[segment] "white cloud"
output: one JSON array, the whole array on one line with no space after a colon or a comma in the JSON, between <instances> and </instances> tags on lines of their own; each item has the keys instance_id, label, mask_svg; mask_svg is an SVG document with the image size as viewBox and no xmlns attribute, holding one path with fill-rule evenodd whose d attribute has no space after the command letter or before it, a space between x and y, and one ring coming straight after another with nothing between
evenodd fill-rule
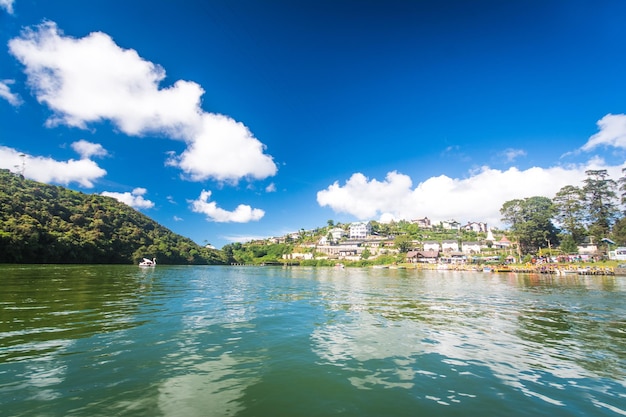
<instances>
[{"instance_id":1,"label":"white cloud","mask_svg":"<svg viewBox=\"0 0 626 417\"><path fill-rule=\"evenodd\" d=\"M387 221L391 218L408 220L426 216L435 221L453 219L461 222L472 221L484 221L494 226L502 227L500 209L503 203L510 200L535 196L545 196L552 199L557 191L565 185L581 185L587 169L607 169L611 177L617 179L621 174L621 167L608 167L601 159L593 159L583 166L541 168L535 167L522 171L516 168L510 168L504 171L484 167L466 179L451 178L444 175L430 178L413 187L411 178L406 175L395 172L388 173L384 181L370 180L360 173L353 174L342 187L337 181L328 188L317 193L318 204L323 207L329 207L336 212L348 213L361 220L379 218L383 221Z\"/></svg>"},{"instance_id":2,"label":"white cloud","mask_svg":"<svg viewBox=\"0 0 626 417\"><path fill-rule=\"evenodd\" d=\"M12 80L2 80L0 83L0 97L8 101L12 105L17 107L22 104L22 100L19 95L11 92L10 85L15 82Z\"/></svg>"},{"instance_id":3,"label":"white cloud","mask_svg":"<svg viewBox=\"0 0 626 417\"><path fill-rule=\"evenodd\" d=\"M78 184L83 187L90 188L94 186L93 181L104 176L107 172L96 164L96 163L88 159L60 161L45 157L28 155L11 148L0 146L0 168L10 169L14 172L21 172L26 178L45 183L54 183L67 185L73 182Z\"/></svg>"},{"instance_id":4,"label":"white cloud","mask_svg":"<svg viewBox=\"0 0 626 417\"><path fill-rule=\"evenodd\" d=\"M218 222L227 222L246 223L252 221L256 221L260 219L264 216L265 212L260 209L252 208L248 205L241 204L233 211L227 211L218 207L216 203L208 201L211 196L211 191L207 191L203 190L198 199L191 202L191 208L193 212L206 214L208 220Z\"/></svg>"},{"instance_id":5,"label":"white cloud","mask_svg":"<svg viewBox=\"0 0 626 417\"><path fill-rule=\"evenodd\" d=\"M136 209L148 209L154 207L154 203L152 201L148 200L143 197L148 191L144 188L136 188L131 192L126 192L122 193L114 192L110 192L106 191L101 193L101 195L111 197L123 203Z\"/></svg>"},{"instance_id":6,"label":"white cloud","mask_svg":"<svg viewBox=\"0 0 626 417\"><path fill-rule=\"evenodd\" d=\"M267 193L276 192L276 185L274 183L270 183L265 189L265 190Z\"/></svg>"},{"instance_id":7,"label":"white cloud","mask_svg":"<svg viewBox=\"0 0 626 417\"><path fill-rule=\"evenodd\" d=\"M14 0L0 0L0 8L2 8L6 10L9 14L13 14L14 13L13 6Z\"/></svg>"},{"instance_id":8,"label":"white cloud","mask_svg":"<svg viewBox=\"0 0 626 417\"><path fill-rule=\"evenodd\" d=\"M189 146L181 155L168 159L168 164L180 167L184 171L189 174L192 180L200 181L212 178L217 180L234 182L243 177L249 177L260 179L275 175L277 169L271 157L263 153L265 146L255 138L246 126L224 115L203 113L199 132L189 142Z\"/></svg>"},{"instance_id":9,"label":"white cloud","mask_svg":"<svg viewBox=\"0 0 626 417\"><path fill-rule=\"evenodd\" d=\"M184 219L180 217L175 215L174 217L173 215L173 220L177 222L183 221Z\"/></svg>"},{"instance_id":10,"label":"white cloud","mask_svg":"<svg viewBox=\"0 0 626 417\"><path fill-rule=\"evenodd\" d=\"M102 145L86 141L87 140L80 140L71 144L72 149L80 155L84 159L88 159L93 156L100 157L107 156L108 152L104 149Z\"/></svg>"},{"instance_id":11,"label":"white cloud","mask_svg":"<svg viewBox=\"0 0 626 417\"><path fill-rule=\"evenodd\" d=\"M584 151L590 151L601 146L610 146L618 148L626 149L626 114L607 114L597 122L599 132L589 138L589 140L580 148Z\"/></svg>"},{"instance_id":12,"label":"white cloud","mask_svg":"<svg viewBox=\"0 0 626 417\"><path fill-rule=\"evenodd\" d=\"M270 156L264 153L265 147L244 125L226 116L204 112L200 106L204 91L197 83L181 80L166 88L158 87L166 76L163 68L141 58L135 50L119 48L107 33L96 32L79 39L64 36L54 22L47 22L33 29L25 30L20 37L12 39L9 43L10 52L24 65L28 80L39 101L54 111L54 116L48 120L48 125L64 124L85 129L89 123L110 120L123 132L129 135L142 135L148 133L162 134L171 138L185 141L189 147L180 155L169 159L168 163L180 168L194 180L215 179L221 181L236 182L245 176L260 179L275 175L277 168Z\"/></svg>"}]
</instances>

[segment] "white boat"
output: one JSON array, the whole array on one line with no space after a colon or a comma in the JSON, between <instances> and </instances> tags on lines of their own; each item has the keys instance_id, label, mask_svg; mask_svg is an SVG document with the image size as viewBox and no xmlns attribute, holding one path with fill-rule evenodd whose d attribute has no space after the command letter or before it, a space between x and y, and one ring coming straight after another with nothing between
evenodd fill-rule
<instances>
[{"instance_id":1,"label":"white boat","mask_svg":"<svg viewBox=\"0 0 626 417\"><path fill-rule=\"evenodd\" d=\"M143 258L143 262L142 260L139 264L139 266L144 267L155 267L157 263L156 262L156 258L154 258L151 260L147 258Z\"/></svg>"}]
</instances>

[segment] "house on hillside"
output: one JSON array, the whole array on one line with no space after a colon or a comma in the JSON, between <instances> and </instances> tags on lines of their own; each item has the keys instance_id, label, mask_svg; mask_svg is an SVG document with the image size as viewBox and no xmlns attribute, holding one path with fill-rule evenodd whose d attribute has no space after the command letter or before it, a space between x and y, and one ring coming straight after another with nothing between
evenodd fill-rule
<instances>
[{"instance_id":1,"label":"house on hillside","mask_svg":"<svg viewBox=\"0 0 626 417\"><path fill-rule=\"evenodd\" d=\"M496 243L495 241L493 246L498 249L506 249L510 248L512 243L511 242L507 237L503 235L501 239L498 241Z\"/></svg>"},{"instance_id":2,"label":"house on hillside","mask_svg":"<svg viewBox=\"0 0 626 417\"><path fill-rule=\"evenodd\" d=\"M330 229L329 232L332 236L332 238L336 241L340 240L340 239L346 235L346 233L344 229L337 227Z\"/></svg>"},{"instance_id":3,"label":"house on hillside","mask_svg":"<svg viewBox=\"0 0 626 417\"><path fill-rule=\"evenodd\" d=\"M459 248L458 243L456 240L444 240L441 245L443 253L444 252L459 252Z\"/></svg>"},{"instance_id":4,"label":"house on hillside","mask_svg":"<svg viewBox=\"0 0 626 417\"><path fill-rule=\"evenodd\" d=\"M432 226L430 219L427 218L429 217L424 217L424 218L412 220L411 223L416 224L420 228L431 228Z\"/></svg>"},{"instance_id":5,"label":"house on hillside","mask_svg":"<svg viewBox=\"0 0 626 417\"><path fill-rule=\"evenodd\" d=\"M423 242L423 247L424 251L435 251L439 252L441 249L439 242L433 241Z\"/></svg>"},{"instance_id":6,"label":"house on hillside","mask_svg":"<svg viewBox=\"0 0 626 417\"><path fill-rule=\"evenodd\" d=\"M461 224L457 221L452 219L450 220L441 221L441 226L446 230L460 230L460 228Z\"/></svg>"},{"instance_id":7,"label":"house on hillside","mask_svg":"<svg viewBox=\"0 0 626 417\"><path fill-rule=\"evenodd\" d=\"M329 230L327 234L319 239L318 244L323 245L332 244L338 242L340 239L346 235L346 232L341 228L336 227L334 228Z\"/></svg>"},{"instance_id":8,"label":"house on hillside","mask_svg":"<svg viewBox=\"0 0 626 417\"><path fill-rule=\"evenodd\" d=\"M477 254L481 252L481 246L480 242L462 242L462 252L465 254Z\"/></svg>"},{"instance_id":9,"label":"house on hillside","mask_svg":"<svg viewBox=\"0 0 626 417\"><path fill-rule=\"evenodd\" d=\"M486 233L488 229L487 224L483 222L468 222L464 227L463 225L463 229L467 231L473 231L479 233Z\"/></svg>"},{"instance_id":10,"label":"house on hillside","mask_svg":"<svg viewBox=\"0 0 626 417\"><path fill-rule=\"evenodd\" d=\"M368 220L368 222L355 222L350 224L349 231L349 239L366 239L371 233L371 224Z\"/></svg>"}]
</instances>

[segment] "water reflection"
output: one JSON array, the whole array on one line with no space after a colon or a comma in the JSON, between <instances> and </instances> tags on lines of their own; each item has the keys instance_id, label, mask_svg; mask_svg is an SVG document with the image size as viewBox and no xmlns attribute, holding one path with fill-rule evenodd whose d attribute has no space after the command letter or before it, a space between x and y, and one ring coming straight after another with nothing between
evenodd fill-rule
<instances>
[{"instance_id":1,"label":"water reflection","mask_svg":"<svg viewBox=\"0 0 626 417\"><path fill-rule=\"evenodd\" d=\"M223 353L213 360L205 361L188 368L184 374L168 378L158 387L158 405L161 412L166 416L209 416L223 417L236 415L244 409L243 397L246 389L261 379L253 373L248 371L247 364L258 364L259 358L249 358L237 357L228 353Z\"/></svg>"},{"instance_id":2,"label":"water reflection","mask_svg":"<svg viewBox=\"0 0 626 417\"><path fill-rule=\"evenodd\" d=\"M6 284L0 291L0 403L8 416L52 415L200 416L329 415L609 415L626 413L623 403L626 390L626 325L623 302L626 281L610 277L553 277L476 273L366 269L161 267L147 271L136 268L96 267L35 267L29 273L0 266Z\"/></svg>"},{"instance_id":3,"label":"water reflection","mask_svg":"<svg viewBox=\"0 0 626 417\"><path fill-rule=\"evenodd\" d=\"M490 373L504 383L527 396L555 406L565 406L564 392L573 387L584 391L597 402L606 395L605 390L626 389L626 340L624 336L625 322L619 312L624 310L606 291L614 291L620 284L610 277L586 277L557 281L535 276L513 275L507 276L446 272L436 277L416 273L413 279L397 280L393 286L376 284L378 277L369 272L354 271L351 277L325 276L321 280L335 284L322 294L327 306L329 319L311 334L312 348L322 361L350 371L352 384L359 389L405 387L417 387L428 392L428 379L441 379L454 375ZM607 407L617 407L614 397L609 398ZM463 396L456 396L454 401L461 401ZM441 362L448 365L442 372ZM441 400L442 395L430 395Z\"/></svg>"},{"instance_id":4,"label":"water reflection","mask_svg":"<svg viewBox=\"0 0 626 417\"><path fill-rule=\"evenodd\" d=\"M158 407L164 416L233 416L245 409L243 397L247 388L260 380L258 370L266 359L264 349L255 349L253 356L246 356L246 339L256 337L257 304L251 301L258 292L258 283L235 273L222 278L229 282L217 281L206 270L184 271L184 278L187 284L187 291L174 317L181 322L173 326L178 332L167 335L176 345L163 360L162 366L168 375L158 387Z\"/></svg>"}]
</instances>

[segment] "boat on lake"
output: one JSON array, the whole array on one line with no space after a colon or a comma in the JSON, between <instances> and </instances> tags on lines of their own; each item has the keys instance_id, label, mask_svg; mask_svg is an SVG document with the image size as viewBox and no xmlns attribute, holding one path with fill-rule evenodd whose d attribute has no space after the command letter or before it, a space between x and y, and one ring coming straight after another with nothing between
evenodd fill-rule
<instances>
[{"instance_id":1,"label":"boat on lake","mask_svg":"<svg viewBox=\"0 0 626 417\"><path fill-rule=\"evenodd\" d=\"M140 267L155 267L157 263L156 262L156 258L152 258L152 260L151 260L147 258L143 258L143 259L139 264Z\"/></svg>"}]
</instances>

